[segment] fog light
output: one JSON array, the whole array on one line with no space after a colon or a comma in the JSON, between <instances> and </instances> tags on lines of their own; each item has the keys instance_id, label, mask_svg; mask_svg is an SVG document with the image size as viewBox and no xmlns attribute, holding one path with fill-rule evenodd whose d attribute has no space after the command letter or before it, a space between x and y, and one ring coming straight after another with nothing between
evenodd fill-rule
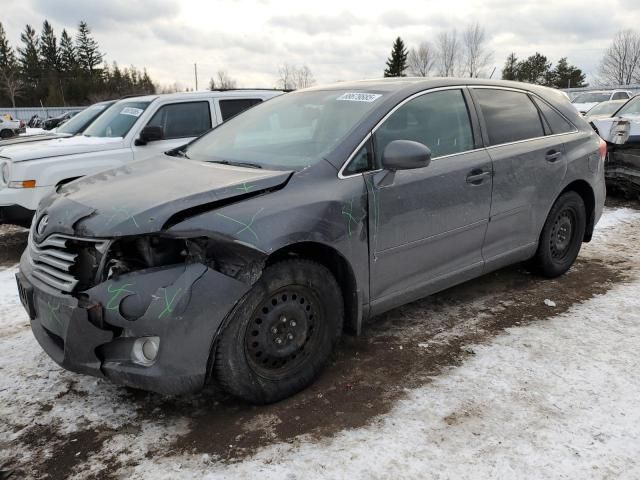
<instances>
[{"instance_id":1,"label":"fog light","mask_svg":"<svg viewBox=\"0 0 640 480\"><path fill-rule=\"evenodd\" d=\"M151 366L155 361L158 353L160 340L159 337L143 337L135 340L131 353L133 362L145 366Z\"/></svg>"}]
</instances>

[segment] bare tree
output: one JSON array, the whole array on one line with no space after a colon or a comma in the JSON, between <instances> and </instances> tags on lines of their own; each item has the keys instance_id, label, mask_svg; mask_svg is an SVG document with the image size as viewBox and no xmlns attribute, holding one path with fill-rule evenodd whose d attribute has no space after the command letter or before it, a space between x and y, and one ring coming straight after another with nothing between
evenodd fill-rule
<instances>
[{"instance_id":1,"label":"bare tree","mask_svg":"<svg viewBox=\"0 0 640 480\"><path fill-rule=\"evenodd\" d=\"M443 32L438 35L436 42L438 52L439 74L442 76L447 77L454 76L457 69L460 63L460 46L456 30L454 29L448 32Z\"/></svg>"},{"instance_id":2,"label":"bare tree","mask_svg":"<svg viewBox=\"0 0 640 480\"><path fill-rule=\"evenodd\" d=\"M315 84L315 80L313 75L311 71L307 65L303 65L303 66L299 68L294 70L294 80L296 88L305 88L313 86Z\"/></svg>"},{"instance_id":3,"label":"bare tree","mask_svg":"<svg viewBox=\"0 0 640 480\"><path fill-rule=\"evenodd\" d=\"M223 70L219 70L216 75L217 79L211 78L209 84L209 90L227 90L237 88L237 81L229 76L227 72Z\"/></svg>"},{"instance_id":4,"label":"bare tree","mask_svg":"<svg viewBox=\"0 0 640 480\"><path fill-rule=\"evenodd\" d=\"M278 84L280 88L287 90L292 90L300 88L305 88L315 84L315 80L311 71L308 66L296 67L298 66L287 64L283 64L278 68L279 75Z\"/></svg>"},{"instance_id":5,"label":"bare tree","mask_svg":"<svg viewBox=\"0 0 640 480\"><path fill-rule=\"evenodd\" d=\"M20 96L23 91L24 86L17 69L10 69L6 70L0 70L0 90L4 91L10 99L13 108L16 108L16 98Z\"/></svg>"},{"instance_id":6,"label":"bare tree","mask_svg":"<svg viewBox=\"0 0 640 480\"><path fill-rule=\"evenodd\" d=\"M476 78L481 75L482 70L490 64L493 58L493 52L486 47L487 41L484 28L477 22L469 25L465 30L462 37L462 47L464 52L463 56L464 60L464 73L472 78Z\"/></svg>"},{"instance_id":7,"label":"bare tree","mask_svg":"<svg viewBox=\"0 0 640 480\"><path fill-rule=\"evenodd\" d=\"M408 57L408 64L411 74L416 76L427 77L430 73L435 65L436 61L436 54L431 45L427 42L421 42L417 49L413 48L410 49Z\"/></svg>"},{"instance_id":8,"label":"bare tree","mask_svg":"<svg viewBox=\"0 0 640 480\"><path fill-rule=\"evenodd\" d=\"M612 43L606 51L600 65L600 73L601 81L613 85L628 85L640 78L640 35L632 30L622 30L617 33L614 38Z\"/></svg>"}]
</instances>

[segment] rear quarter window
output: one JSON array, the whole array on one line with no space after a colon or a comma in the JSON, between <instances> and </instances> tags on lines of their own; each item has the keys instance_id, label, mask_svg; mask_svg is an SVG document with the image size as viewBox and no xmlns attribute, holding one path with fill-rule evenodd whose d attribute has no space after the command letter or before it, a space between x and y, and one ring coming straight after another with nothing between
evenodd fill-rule
<instances>
[{"instance_id":1,"label":"rear quarter window","mask_svg":"<svg viewBox=\"0 0 640 480\"><path fill-rule=\"evenodd\" d=\"M569 133L577 129L552 107L544 101L538 98L534 97L534 101L540 110L543 116L550 128L552 134Z\"/></svg>"},{"instance_id":2,"label":"rear quarter window","mask_svg":"<svg viewBox=\"0 0 640 480\"><path fill-rule=\"evenodd\" d=\"M492 89L474 89L474 94L480 107L487 130L490 145L497 145L530 139L544 136L544 131L539 112L527 94L515 91Z\"/></svg>"}]
</instances>

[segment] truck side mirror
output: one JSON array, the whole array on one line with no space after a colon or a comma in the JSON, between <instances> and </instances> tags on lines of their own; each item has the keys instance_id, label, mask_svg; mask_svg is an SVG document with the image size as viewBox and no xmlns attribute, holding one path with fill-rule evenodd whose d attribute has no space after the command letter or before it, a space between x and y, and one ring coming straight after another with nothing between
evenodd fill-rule
<instances>
[{"instance_id":1,"label":"truck side mirror","mask_svg":"<svg viewBox=\"0 0 640 480\"><path fill-rule=\"evenodd\" d=\"M159 126L153 125L146 125L142 130L139 138L136 142L136 145L145 145L150 142L154 141L163 140L164 136L163 128Z\"/></svg>"}]
</instances>

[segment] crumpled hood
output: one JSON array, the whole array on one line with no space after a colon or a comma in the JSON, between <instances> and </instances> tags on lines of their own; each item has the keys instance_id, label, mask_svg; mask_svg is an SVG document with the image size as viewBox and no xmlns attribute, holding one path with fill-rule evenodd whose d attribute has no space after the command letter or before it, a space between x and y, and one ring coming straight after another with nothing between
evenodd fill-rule
<instances>
[{"instance_id":1,"label":"crumpled hood","mask_svg":"<svg viewBox=\"0 0 640 480\"><path fill-rule=\"evenodd\" d=\"M13 162L17 162L69 155L95 152L121 148L123 147L123 138L119 137L110 138L108 137L88 137L79 135L71 137L57 138L35 142L23 142L0 147L0 156L8 158Z\"/></svg>"},{"instance_id":2,"label":"crumpled hood","mask_svg":"<svg viewBox=\"0 0 640 480\"><path fill-rule=\"evenodd\" d=\"M42 238L52 233L64 233L74 235L105 238L156 232L162 230L166 224L192 211L196 214L227 203L230 199L255 195L284 186L292 175L291 171L276 171L230 166L171 157L162 156L147 160L136 162L70 183L43 200L38 211L38 221L45 213L49 215L47 226L36 238Z\"/></svg>"},{"instance_id":3,"label":"crumpled hood","mask_svg":"<svg viewBox=\"0 0 640 480\"><path fill-rule=\"evenodd\" d=\"M596 118L591 121L601 138L610 143L616 144L633 143L640 141L640 116L632 115L623 117L616 117Z\"/></svg>"}]
</instances>

